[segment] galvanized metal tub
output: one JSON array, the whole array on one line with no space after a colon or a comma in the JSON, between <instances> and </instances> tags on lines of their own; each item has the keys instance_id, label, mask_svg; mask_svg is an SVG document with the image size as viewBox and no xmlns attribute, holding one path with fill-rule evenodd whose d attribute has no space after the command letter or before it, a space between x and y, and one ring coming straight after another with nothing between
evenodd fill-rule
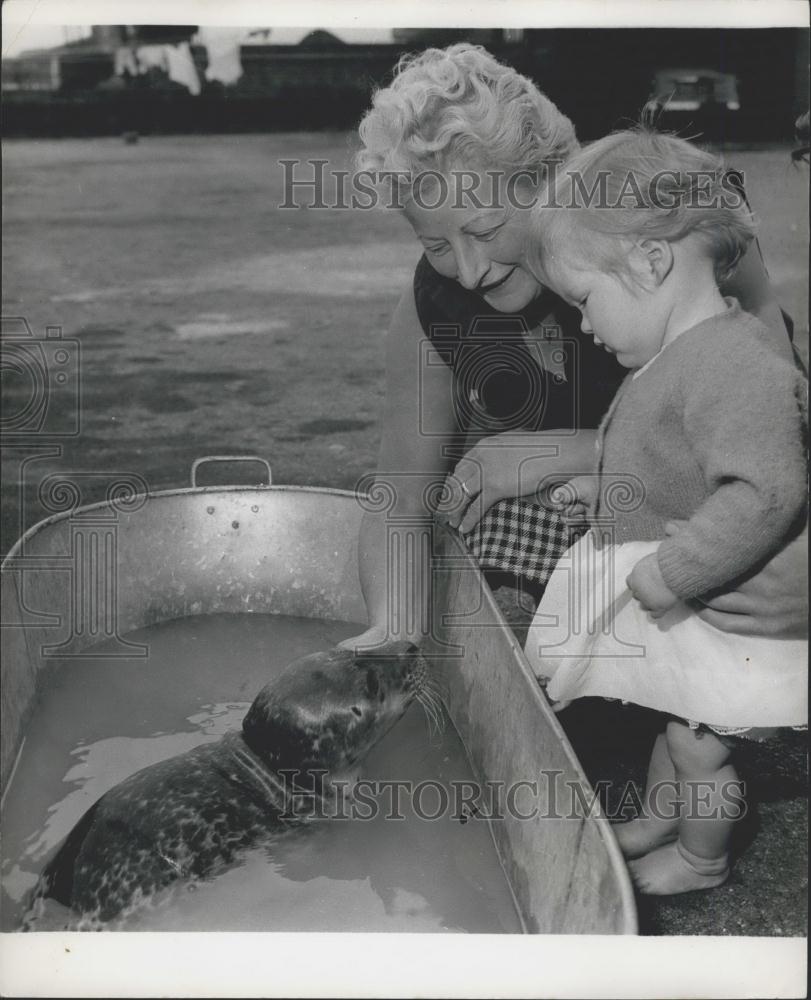
<instances>
[{"instance_id":1,"label":"galvanized metal tub","mask_svg":"<svg viewBox=\"0 0 811 1000\"><path fill-rule=\"evenodd\" d=\"M1 781L6 788L39 688L49 671L101 641L126 657L140 653L125 637L130 631L175 618L219 612L266 613L362 622L366 616L357 573L357 536L363 510L356 494L327 489L275 486L248 488L239 486L183 489L110 500L53 516L31 528L9 554L2 567L2 676ZM520 818L527 808L503 809L503 818L491 821L494 839L526 930L532 933L634 934L637 928L634 898L625 866L605 816L592 809L573 819L549 801L549 795L576 784L587 796L591 790L576 757L472 559L456 535L437 526L434 553L435 629L426 646L445 678L448 713L464 743L477 779L499 790L502 799L523 782L537 806L533 819Z\"/></svg>"}]
</instances>

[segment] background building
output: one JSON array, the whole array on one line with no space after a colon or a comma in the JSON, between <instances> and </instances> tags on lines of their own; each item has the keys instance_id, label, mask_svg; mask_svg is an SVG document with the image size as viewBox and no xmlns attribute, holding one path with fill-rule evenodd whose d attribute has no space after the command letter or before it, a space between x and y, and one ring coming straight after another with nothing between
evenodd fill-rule
<instances>
[{"instance_id":1,"label":"background building","mask_svg":"<svg viewBox=\"0 0 811 1000\"><path fill-rule=\"evenodd\" d=\"M689 129L722 140L791 140L795 118L808 108L809 31L801 29L611 29L593 28L525 29L393 29L373 32L318 29L219 29L198 33L196 26L94 26L89 36L54 48L31 50L3 62L5 135L102 134L131 129L147 132L220 132L353 127L367 106L374 87L387 84L402 53L464 40L482 45L532 78L573 120L581 137L588 139L638 119L653 97L658 101L661 125ZM696 106L668 109L661 81L674 78L673 97L698 97ZM734 99L719 98L725 89L736 94ZM710 79L725 83L708 87Z\"/></svg>"}]
</instances>

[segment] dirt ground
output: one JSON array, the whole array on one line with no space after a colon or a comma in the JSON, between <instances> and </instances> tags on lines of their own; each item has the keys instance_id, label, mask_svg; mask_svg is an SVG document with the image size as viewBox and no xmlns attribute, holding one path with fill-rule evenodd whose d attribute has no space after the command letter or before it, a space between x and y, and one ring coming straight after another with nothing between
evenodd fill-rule
<instances>
[{"instance_id":1,"label":"dirt ground","mask_svg":"<svg viewBox=\"0 0 811 1000\"><path fill-rule=\"evenodd\" d=\"M280 158L326 158L329 169L348 169L353 136L337 133L264 136L146 137L133 146L116 139L7 141L4 145L3 317L25 318L37 337L49 326L61 327L71 373L65 385L50 387L47 434L79 426L73 437L33 437L3 452L2 547L5 553L24 530L51 512L38 496L38 486L49 473L84 473L82 503L104 498L107 482L120 473L136 473L151 491L188 485L191 461L206 454L259 454L272 462L274 482L350 488L374 467L383 390L383 336L389 316L420 252L403 221L390 211L281 209L285 196ZM708 894L693 894L642 908L643 929L648 933L803 934L806 896L804 743L779 748L776 759L754 761L760 830L746 848L729 885ZM796 318L796 338L807 358L808 173L791 165L788 148L729 151L727 161L744 172L748 196L761 220L761 247L781 304ZM596 729L585 708L567 723L588 768L589 746L598 753L597 731L635 774L644 765L646 723L640 723L638 754L604 720ZM23 374L3 369L6 414L17 414L31 390ZM256 482L255 468L222 470L226 482ZM592 743L580 738L585 723Z\"/></svg>"},{"instance_id":2,"label":"dirt ground","mask_svg":"<svg viewBox=\"0 0 811 1000\"><path fill-rule=\"evenodd\" d=\"M47 473L68 471L135 472L154 490L186 485L192 460L204 454L255 453L271 460L275 482L351 488L375 464L378 419L383 395L383 334L399 293L408 281L419 251L403 220L391 211L281 209L285 196L280 158L323 158L331 169L347 169L353 141L349 134L304 134L263 136L151 137L129 146L118 139L8 141L4 145L3 317L26 317L36 336L56 324L71 343L71 363L80 367L80 434L61 440L61 455L29 462L22 505L18 498L19 451L6 449L3 482L3 551L47 512L37 500L36 485ZM807 177L789 163L788 150L735 151L728 160L744 171L750 200L762 218L761 245L780 300L798 323L797 339L807 345ZM76 398L70 381L64 391L53 385L48 426L72 427ZM7 414L28 390L28 383L3 372ZM104 497L103 477L85 480L87 501ZM227 477L234 482L240 470L228 468Z\"/></svg>"},{"instance_id":3,"label":"dirt ground","mask_svg":"<svg viewBox=\"0 0 811 1000\"><path fill-rule=\"evenodd\" d=\"M419 254L401 221L388 212L280 210L285 197L278 157L322 157L346 168L349 139L342 135L151 138L129 147L117 139L9 142L5 144L4 316L25 316L39 336L47 325L61 325L64 338L79 340L81 355L81 433L64 443L62 456L31 464L34 483L53 470L135 471L155 490L187 485L191 461L205 454L259 454L271 460L275 482L350 487L375 464L383 369L382 339L388 318ZM14 474L4 479L4 544L7 549L20 532L8 513L16 508ZM24 525L35 523L44 513L29 482L24 507ZM67 424L73 399L56 391L53 403ZM102 483L90 483L88 500L104 496Z\"/></svg>"}]
</instances>

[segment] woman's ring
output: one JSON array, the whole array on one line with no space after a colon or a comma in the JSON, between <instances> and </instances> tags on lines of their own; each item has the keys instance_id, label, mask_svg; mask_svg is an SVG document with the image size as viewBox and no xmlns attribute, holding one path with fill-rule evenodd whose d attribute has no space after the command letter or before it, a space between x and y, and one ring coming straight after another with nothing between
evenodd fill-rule
<instances>
[{"instance_id":1,"label":"woman's ring","mask_svg":"<svg viewBox=\"0 0 811 1000\"><path fill-rule=\"evenodd\" d=\"M461 489L462 491L468 499L472 499L473 495L468 487L466 483L462 482L461 485Z\"/></svg>"}]
</instances>

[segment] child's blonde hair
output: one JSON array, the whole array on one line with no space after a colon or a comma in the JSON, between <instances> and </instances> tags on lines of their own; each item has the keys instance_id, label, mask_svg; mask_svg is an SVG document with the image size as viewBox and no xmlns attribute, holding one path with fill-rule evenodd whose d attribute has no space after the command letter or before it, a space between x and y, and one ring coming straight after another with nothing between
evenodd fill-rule
<instances>
[{"instance_id":1,"label":"child's blonde hair","mask_svg":"<svg viewBox=\"0 0 811 1000\"><path fill-rule=\"evenodd\" d=\"M528 264L542 280L564 240L574 242L582 259L604 271L624 277L629 274L629 246L646 238L676 242L692 234L700 236L714 265L718 282L730 274L756 234L756 224L744 197L738 175L725 169L721 159L678 137L642 127L613 133L585 147L566 163L533 208Z\"/></svg>"}]
</instances>

